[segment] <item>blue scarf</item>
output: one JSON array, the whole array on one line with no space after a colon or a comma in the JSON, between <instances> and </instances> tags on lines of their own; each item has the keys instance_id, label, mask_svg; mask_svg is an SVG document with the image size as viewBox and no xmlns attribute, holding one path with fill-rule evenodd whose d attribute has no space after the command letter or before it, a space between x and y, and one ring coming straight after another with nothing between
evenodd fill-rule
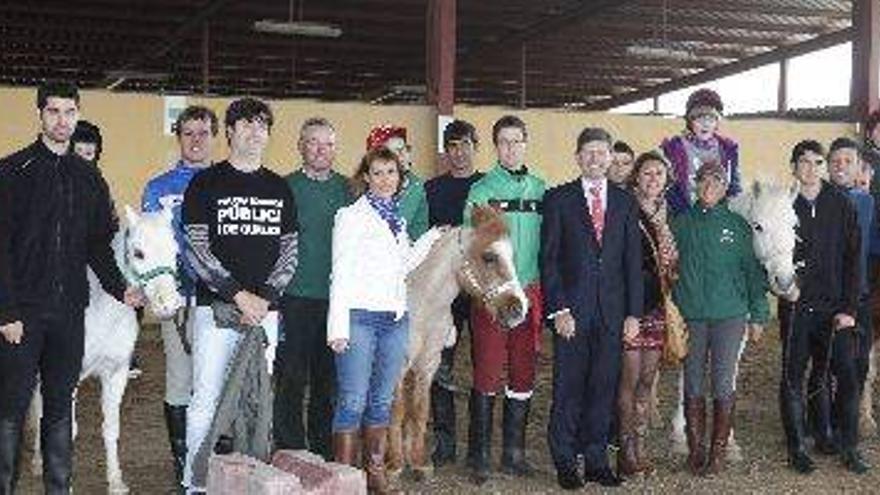
<instances>
[{"instance_id":1,"label":"blue scarf","mask_svg":"<svg viewBox=\"0 0 880 495\"><path fill-rule=\"evenodd\" d=\"M403 220L400 215L399 208L399 202L396 196L388 199L376 196L371 191L367 191L366 196L367 200L374 209L387 224L396 237L403 229Z\"/></svg>"}]
</instances>

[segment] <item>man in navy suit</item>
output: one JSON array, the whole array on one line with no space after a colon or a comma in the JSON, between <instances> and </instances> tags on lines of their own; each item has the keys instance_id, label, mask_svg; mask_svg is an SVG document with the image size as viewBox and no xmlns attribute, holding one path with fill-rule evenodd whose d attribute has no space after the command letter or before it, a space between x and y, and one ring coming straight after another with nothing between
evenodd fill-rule
<instances>
[{"instance_id":1,"label":"man in navy suit","mask_svg":"<svg viewBox=\"0 0 880 495\"><path fill-rule=\"evenodd\" d=\"M555 329L553 400L549 429L549 443L560 486L565 489L578 489L589 480L607 486L618 486L622 481L609 467L606 450L621 359L622 340L634 338L638 333L638 318L642 315L643 293L641 266L642 261L637 202L629 193L608 181L605 175L611 161L611 136L601 128L586 128L579 134L575 157L582 174L579 178L548 191L544 199L544 220L542 225L541 276L545 292L545 310ZM584 459L584 479L579 478L577 460L579 453Z\"/></svg>"}]
</instances>

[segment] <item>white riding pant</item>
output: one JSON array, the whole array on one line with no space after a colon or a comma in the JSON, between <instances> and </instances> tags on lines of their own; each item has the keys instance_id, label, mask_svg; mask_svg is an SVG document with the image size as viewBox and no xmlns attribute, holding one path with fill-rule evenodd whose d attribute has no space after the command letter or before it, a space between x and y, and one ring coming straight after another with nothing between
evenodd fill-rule
<instances>
[{"instance_id":1,"label":"white riding pant","mask_svg":"<svg viewBox=\"0 0 880 495\"><path fill-rule=\"evenodd\" d=\"M228 366L242 337L235 329L216 327L211 307L201 306L195 309L193 316L193 338L192 342L193 376L193 393L187 413L187 454L183 483L185 487L195 488L204 490L205 487L191 487L192 471L192 462L211 426L219 398L225 382ZM271 367L278 338L278 312L270 312L261 324L267 335L269 342L267 357Z\"/></svg>"}]
</instances>

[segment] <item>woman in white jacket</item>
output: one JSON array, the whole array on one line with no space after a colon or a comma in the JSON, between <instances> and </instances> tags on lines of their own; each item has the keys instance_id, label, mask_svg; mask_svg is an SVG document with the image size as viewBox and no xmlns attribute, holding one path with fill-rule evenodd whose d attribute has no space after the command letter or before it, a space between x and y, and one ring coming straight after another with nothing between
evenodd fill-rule
<instances>
[{"instance_id":1,"label":"woman in white jacket","mask_svg":"<svg viewBox=\"0 0 880 495\"><path fill-rule=\"evenodd\" d=\"M406 230L405 220L400 216L397 196L402 187L403 169L394 153L382 148L365 154L353 179L366 187L366 192L350 206L340 209L336 214L333 232L331 285L328 318L328 344L336 354L337 393L333 423L334 456L337 462L353 465L356 457L359 434L362 428L365 445L364 464L371 492L384 493L389 489L384 464L393 393L405 362L408 343L408 329L406 277L427 255L433 242L441 235L441 229L431 229L412 246Z\"/></svg>"}]
</instances>

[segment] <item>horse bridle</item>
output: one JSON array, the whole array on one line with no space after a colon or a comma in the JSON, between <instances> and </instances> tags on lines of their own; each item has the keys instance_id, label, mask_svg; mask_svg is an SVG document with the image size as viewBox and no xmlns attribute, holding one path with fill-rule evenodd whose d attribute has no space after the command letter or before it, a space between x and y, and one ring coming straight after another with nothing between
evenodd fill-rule
<instances>
[{"instance_id":1,"label":"horse bridle","mask_svg":"<svg viewBox=\"0 0 880 495\"><path fill-rule=\"evenodd\" d=\"M473 264L468 258L465 251L462 234L465 228L459 227L458 236L458 248L463 261L462 262L461 272L466 281L479 292L482 293L481 300L487 305L501 294L505 292L516 288L517 283L512 279L503 283L492 286L484 291L474 272Z\"/></svg>"},{"instance_id":2,"label":"horse bridle","mask_svg":"<svg viewBox=\"0 0 880 495\"><path fill-rule=\"evenodd\" d=\"M148 282L163 275L169 275L174 279L179 287L180 281L178 277L178 270L176 264L172 266L167 265L163 265L141 272L135 269L131 262L128 246L128 242L130 238L130 230L126 228L124 236L124 244L123 248L124 256L124 261L126 269L130 274L133 282L139 287L143 288Z\"/></svg>"}]
</instances>

